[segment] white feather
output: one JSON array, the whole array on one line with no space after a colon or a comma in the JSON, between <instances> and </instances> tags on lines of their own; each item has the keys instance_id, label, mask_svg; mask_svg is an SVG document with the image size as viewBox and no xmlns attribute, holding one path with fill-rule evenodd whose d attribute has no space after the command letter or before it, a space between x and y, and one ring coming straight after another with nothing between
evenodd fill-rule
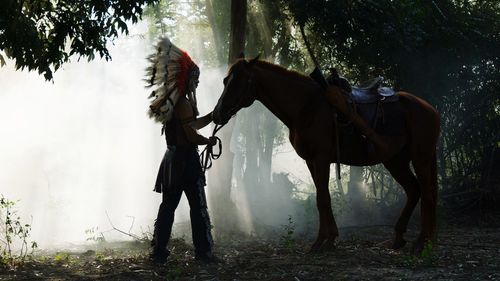
<instances>
[{"instance_id":1,"label":"white feather","mask_svg":"<svg viewBox=\"0 0 500 281\"><path fill-rule=\"evenodd\" d=\"M149 116L158 122L165 122L171 119L174 106L181 95L176 87L177 87L176 83L179 72L183 70L181 66L178 62L178 59L182 57L184 52L172 43L169 38L166 37L161 39L156 46L156 52L148 56L147 59L150 63L150 65L146 70L146 74L148 78L144 79L150 88L152 86L152 91L149 97L151 99L151 103L165 99L165 104L160 107L160 112L154 112L149 109Z\"/></svg>"}]
</instances>

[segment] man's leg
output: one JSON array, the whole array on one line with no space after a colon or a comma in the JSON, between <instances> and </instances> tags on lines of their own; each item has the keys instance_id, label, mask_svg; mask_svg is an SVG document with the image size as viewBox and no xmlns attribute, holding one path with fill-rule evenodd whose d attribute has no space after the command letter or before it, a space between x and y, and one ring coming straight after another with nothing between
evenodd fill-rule
<instances>
[{"instance_id":1,"label":"man's leg","mask_svg":"<svg viewBox=\"0 0 500 281\"><path fill-rule=\"evenodd\" d=\"M174 219L175 211L179 203L180 199L182 195L182 189L176 189L175 191L167 192L163 192L162 197L162 202L159 208L158 214L155 223L152 245L153 249L152 254L152 258L160 262L165 261L169 254L169 252L166 247L170 238L173 223Z\"/></svg>"},{"instance_id":2,"label":"man's leg","mask_svg":"<svg viewBox=\"0 0 500 281\"><path fill-rule=\"evenodd\" d=\"M195 254L198 259L213 259L213 254L212 249L213 245L213 241L211 233L211 225L207 207L204 185L201 179L197 183L186 188L185 191L190 207L190 212L193 243L195 247Z\"/></svg>"}]
</instances>

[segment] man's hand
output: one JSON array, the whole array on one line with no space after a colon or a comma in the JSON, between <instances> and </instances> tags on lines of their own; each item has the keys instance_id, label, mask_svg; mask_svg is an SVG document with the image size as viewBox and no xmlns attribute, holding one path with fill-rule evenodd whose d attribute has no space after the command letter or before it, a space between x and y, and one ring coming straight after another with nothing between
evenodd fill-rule
<instances>
[{"instance_id":1,"label":"man's hand","mask_svg":"<svg viewBox=\"0 0 500 281\"><path fill-rule=\"evenodd\" d=\"M207 140L209 140L208 145L213 146L215 146L217 143L217 138L213 136L212 136Z\"/></svg>"},{"instance_id":2,"label":"man's hand","mask_svg":"<svg viewBox=\"0 0 500 281\"><path fill-rule=\"evenodd\" d=\"M197 130L190 125L192 120L194 119L194 116L192 107L187 100L183 98L179 100L174 110L174 115L175 113L177 119L181 120L182 126L186 135L187 141L193 144L200 145L204 145L212 143L216 144L216 141L212 141L209 139L199 134L198 134Z\"/></svg>"},{"instance_id":3,"label":"man's hand","mask_svg":"<svg viewBox=\"0 0 500 281\"><path fill-rule=\"evenodd\" d=\"M210 113L191 122L189 124L192 128L197 130L202 128L208 125L213 120L212 116L212 112L210 112Z\"/></svg>"}]
</instances>

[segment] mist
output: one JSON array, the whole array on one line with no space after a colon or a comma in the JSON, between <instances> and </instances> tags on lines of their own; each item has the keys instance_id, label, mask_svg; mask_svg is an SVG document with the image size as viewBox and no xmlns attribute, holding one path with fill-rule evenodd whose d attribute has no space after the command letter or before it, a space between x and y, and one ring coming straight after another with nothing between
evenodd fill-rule
<instances>
[{"instance_id":1,"label":"mist","mask_svg":"<svg viewBox=\"0 0 500 281\"><path fill-rule=\"evenodd\" d=\"M160 136L161 126L147 117L148 93L142 80L146 66L145 57L151 52L156 39L145 36L147 26L143 23L132 27L130 35L119 37L110 48L113 61L96 60L91 62L73 60L55 73L53 82L46 82L43 77L31 72L14 70L13 61L8 61L7 66L0 69L0 193L12 200L19 200L16 206L25 222L31 222L33 227L31 238L39 243L41 249L65 245L69 243L84 243L88 237L84 230L96 228L104 233L107 240L131 239L123 234L112 231L109 219L118 228L138 234L151 230L162 196L152 191L158 167L166 147L164 136ZM285 200L291 199L281 194L283 190L264 189L253 186L242 186L233 186L231 197L238 207L238 214L229 214L237 217L248 234L255 233L255 223L278 228L287 221L288 216L296 217L298 211ZM211 69L199 63L201 70L200 83L197 91L201 115L210 112L222 91L226 68ZM304 163L287 142L273 158L272 173L290 173L301 180L298 186L306 187L312 183ZM184 196L176 213L174 234L189 237L188 229L177 227L189 221L187 201ZM201 61L199 51L193 49L201 44L179 46L190 53L195 61ZM212 131L208 126L200 132L207 137ZM224 143L223 149L236 149L232 140L232 144ZM207 186L207 194L215 187Z\"/></svg>"},{"instance_id":2,"label":"mist","mask_svg":"<svg viewBox=\"0 0 500 281\"><path fill-rule=\"evenodd\" d=\"M0 124L2 131L0 143L1 169L0 179L1 193L12 200L20 200L17 207L24 215L33 217L33 237L42 247L67 242L85 241L85 230L94 227L104 230L109 227L105 213L107 211L114 224L127 228L133 220L128 216L135 217L135 227L149 225L157 198L151 193L156 167L161 156L164 145L158 136L160 127L146 118L147 102L141 80L145 63L144 57L148 47L138 35L117 39L111 50L114 61L108 62L98 60L88 63L74 59L55 74L53 83L47 82L35 73L15 72L10 61L7 67L1 69Z\"/></svg>"}]
</instances>

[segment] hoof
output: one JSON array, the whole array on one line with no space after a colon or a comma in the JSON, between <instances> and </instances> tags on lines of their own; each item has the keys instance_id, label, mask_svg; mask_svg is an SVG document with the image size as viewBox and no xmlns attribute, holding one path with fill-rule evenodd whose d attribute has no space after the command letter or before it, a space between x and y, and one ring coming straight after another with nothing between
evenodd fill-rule
<instances>
[{"instance_id":1,"label":"hoof","mask_svg":"<svg viewBox=\"0 0 500 281\"><path fill-rule=\"evenodd\" d=\"M322 251L330 252L335 250L336 248L336 244L334 240L327 240L322 246Z\"/></svg>"},{"instance_id":2,"label":"hoof","mask_svg":"<svg viewBox=\"0 0 500 281\"><path fill-rule=\"evenodd\" d=\"M326 241L322 241L322 243L314 243L309 252L309 253L314 254L325 252L330 252L335 250L336 248L336 244L334 240L328 240Z\"/></svg>"},{"instance_id":3,"label":"hoof","mask_svg":"<svg viewBox=\"0 0 500 281\"><path fill-rule=\"evenodd\" d=\"M321 252L321 248L323 241L319 242L315 242L311 247L309 251L309 253L314 254L319 253Z\"/></svg>"},{"instance_id":4,"label":"hoof","mask_svg":"<svg viewBox=\"0 0 500 281\"><path fill-rule=\"evenodd\" d=\"M394 250L398 250L402 248L406 245L407 242L403 239L395 239L392 244L391 248Z\"/></svg>"},{"instance_id":5,"label":"hoof","mask_svg":"<svg viewBox=\"0 0 500 281\"><path fill-rule=\"evenodd\" d=\"M415 255L420 255L422 252L425 246L427 240L419 238L413 242L412 245L412 253Z\"/></svg>"}]
</instances>

